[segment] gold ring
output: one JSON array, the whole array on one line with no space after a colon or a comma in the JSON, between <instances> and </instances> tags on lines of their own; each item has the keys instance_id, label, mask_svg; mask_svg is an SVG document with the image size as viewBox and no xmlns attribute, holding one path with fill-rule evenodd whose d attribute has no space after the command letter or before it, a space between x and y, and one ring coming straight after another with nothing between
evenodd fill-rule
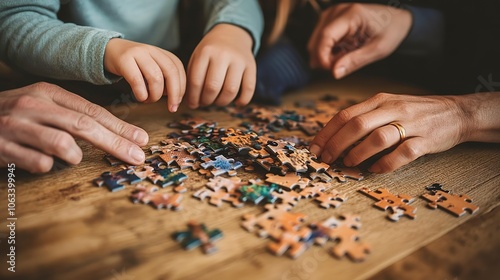
<instances>
[{"instance_id":1,"label":"gold ring","mask_svg":"<svg viewBox=\"0 0 500 280\"><path fill-rule=\"evenodd\" d=\"M391 122L390 125L392 125L397 128L400 136L400 142L403 142L405 140L406 136L406 132L403 126L400 124L396 122Z\"/></svg>"}]
</instances>

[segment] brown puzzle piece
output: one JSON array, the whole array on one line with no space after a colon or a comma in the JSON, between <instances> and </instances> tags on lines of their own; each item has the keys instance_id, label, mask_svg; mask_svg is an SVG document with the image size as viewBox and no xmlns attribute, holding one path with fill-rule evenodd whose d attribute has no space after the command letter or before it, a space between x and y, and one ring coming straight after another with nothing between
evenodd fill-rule
<instances>
[{"instance_id":1,"label":"brown puzzle piece","mask_svg":"<svg viewBox=\"0 0 500 280\"><path fill-rule=\"evenodd\" d=\"M289 191L297 187L300 189L303 189L309 184L310 180L306 178L302 178L298 175L290 173L288 173L284 176L277 175L268 173L266 176L267 177L265 181L269 183L273 183L280 186L285 189Z\"/></svg>"},{"instance_id":2,"label":"brown puzzle piece","mask_svg":"<svg viewBox=\"0 0 500 280\"><path fill-rule=\"evenodd\" d=\"M388 214L388 218L393 221L398 221L401 216L405 215L412 219L416 219L416 209L408 204L414 201L414 198L406 195L394 195L384 188L380 188L374 191L367 188L362 188L358 190L364 194L375 199L379 200L374 205L379 208L385 210L390 209L390 213Z\"/></svg>"},{"instance_id":3,"label":"brown puzzle piece","mask_svg":"<svg viewBox=\"0 0 500 280\"><path fill-rule=\"evenodd\" d=\"M423 198L429 201L428 206L433 209L439 207L453 214L458 217L462 216L468 211L472 214L479 210L478 206L472 204L472 200L469 196L465 195L457 195L449 193L442 191L437 191L421 195Z\"/></svg>"}]
</instances>

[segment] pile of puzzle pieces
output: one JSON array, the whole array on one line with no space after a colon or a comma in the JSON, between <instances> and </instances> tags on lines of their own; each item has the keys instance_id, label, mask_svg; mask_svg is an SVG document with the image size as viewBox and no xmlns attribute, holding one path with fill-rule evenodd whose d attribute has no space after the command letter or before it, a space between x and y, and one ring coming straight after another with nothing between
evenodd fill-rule
<instances>
[{"instance_id":1,"label":"pile of puzzle pieces","mask_svg":"<svg viewBox=\"0 0 500 280\"><path fill-rule=\"evenodd\" d=\"M136 186L130 194L130 200L135 203L147 204L157 209L182 210L183 193L191 190L183 184L188 178L186 174L196 172L208 181L204 187L193 191L191 195L201 201L208 200L209 204L219 207L225 202L237 208L247 205L262 205L266 211L257 215L247 215L243 217L242 228L272 240L267 248L278 256L286 252L295 259L314 244L323 246L330 239L335 245L329 251L336 257L348 256L355 261L363 261L370 251L370 246L360 240L358 230L361 225L359 217L347 214L329 218L322 221L305 224L305 214L289 212L300 200L313 199L322 208L338 208L348 198L332 187L334 183L344 183L350 180L355 182L364 179L363 174L356 168L347 168L338 163L330 165L320 162L307 148L309 142L296 136L276 138L273 134L281 130L299 130L310 136L315 134L341 109L351 104L329 97L321 102L304 102L293 111L276 108L250 107L239 109L233 107L225 108L233 117L249 119L237 127L219 127L216 122L198 118L190 117L168 124L179 131L169 133L158 145L151 146L145 164L141 166L129 166L110 156L106 156L107 161L119 171L105 172L93 182L99 186L105 186L112 192L125 189L125 183ZM389 211L388 218L393 222L404 216L415 219L416 208L408 205L415 199L402 194L394 195L384 188L373 190L362 187L358 191L377 200L375 207ZM201 245L206 253L214 252L215 248L211 242L223 236L218 230L209 233L203 224L193 222L188 225L189 231L178 232L174 237L189 249ZM423 195L431 208L441 207L459 216L467 210L473 212L477 210L468 197L454 196L442 190L432 190L429 194ZM239 173L251 173L254 179L243 180L238 177Z\"/></svg>"}]
</instances>

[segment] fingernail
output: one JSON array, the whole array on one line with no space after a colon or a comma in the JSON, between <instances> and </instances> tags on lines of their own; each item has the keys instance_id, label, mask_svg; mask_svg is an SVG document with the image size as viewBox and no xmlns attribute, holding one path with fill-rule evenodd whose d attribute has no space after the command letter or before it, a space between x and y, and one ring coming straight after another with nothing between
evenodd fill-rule
<instances>
[{"instance_id":1,"label":"fingernail","mask_svg":"<svg viewBox=\"0 0 500 280\"><path fill-rule=\"evenodd\" d=\"M381 171L380 167L376 165L372 166L367 170L373 173L380 173Z\"/></svg>"},{"instance_id":2,"label":"fingernail","mask_svg":"<svg viewBox=\"0 0 500 280\"><path fill-rule=\"evenodd\" d=\"M179 106L178 104L174 104L170 106L170 112L176 112Z\"/></svg>"},{"instance_id":3,"label":"fingernail","mask_svg":"<svg viewBox=\"0 0 500 280\"><path fill-rule=\"evenodd\" d=\"M331 163L333 158L330 153L326 152L324 152L321 157L322 160L327 163Z\"/></svg>"},{"instance_id":4,"label":"fingernail","mask_svg":"<svg viewBox=\"0 0 500 280\"><path fill-rule=\"evenodd\" d=\"M137 143L141 145L144 145L148 143L148 137L147 133L144 132L139 130L134 131L133 140Z\"/></svg>"},{"instance_id":5,"label":"fingernail","mask_svg":"<svg viewBox=\"0 0 500 280\"><path fill-rule=\"evenodd\" d=\"M345 76L346 72L346 68L344 66L340 66L335 69L335 75L337 79L339 79Z\"/></svg>"},{"instance_id":6,"label":"fingernail","mask_svg":"<svg viewBox=\"0 0 500 280\"><path fill-rule=\"evenodd\" d=\"M139 148L135 146L134 146L130 148L129 153L132 158L137 162L144 162L145 160L145 155L143 151Z\"/></svg>"},{"instance_id":7,"label":"fingernail","mask_svg":"<svg viewBox=\"0 0 500 280\"><path fill-rule=\"evenodd\" d=\"M310 147L310 152L316 156L318 156L320 152L321 148L318 145L314 144Z\"/></svg>"}]
</instances>

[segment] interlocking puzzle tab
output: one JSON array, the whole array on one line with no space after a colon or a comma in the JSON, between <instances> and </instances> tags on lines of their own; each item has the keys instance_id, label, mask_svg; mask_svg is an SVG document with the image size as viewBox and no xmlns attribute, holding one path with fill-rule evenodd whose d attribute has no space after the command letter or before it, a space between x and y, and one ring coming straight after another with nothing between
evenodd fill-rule
<instances>
[{"instance_id":1,"label":"interlocking puzzle tab","mask_svg":"<svg viewBox=\"0 0 500 280\"><path fill-rule=\"evenodd\" d=\"M241 193L240 200L245 202L250 201L255 204L259 204L260 202L264 200L268 203L274 203L278 197L273 196L273 192L278 190L280 188L274 184L268 185L262 184L261 180L249 180L250 185L244 185L240 187L238 191Z\"/></svg>"},{"instance_id":2,"label":"interlocking puzzle tab","mask_svg":"<svg viewBox=\"0 0 500 280\"><path fill-rule=\"evenodd\" d=\"M397 222L401 216L405 215L412 219L416 219L416 209L408 204L414 201L415 198L405 195L394 195L384 188L380 188L374 191L367 188L362 188L358 191L368 196L378 200L380 200L373 205L383 210L389 209L388 219L392 221Z\"/></svg>"},{"instance_id":3,"label":"interlocking puzzle tab","mask_svg":"<svg viewBox=\"0 0 500 280\"><path fill-rule=\"evenodd\" d=\"M468 196L463 194L459 195L449 193L442 190L437 191L430 191L430 193L424 194L422 196L425 200L430 201L427 206L432 209L436 209L438 207L443 209L458 217L463 216L467 211L471 214L474 214L480 208L472 203L472 199Z\"/></svg>"},{"instance_id":4,"label":"interlocking puzzle tab","mask_svg":"<svg viewBox=\"0 0 500 280\"><path fill-rule=\"evenodd\" d=\"M188 225L188 231L182 231L174 232L172 236L176 241L181 242L181 245L187 250L191 250L197 247L201 247L205 254L209 254L213 253L217 251L217 249L213 243L222 238L224 233L218 229L211 230L209 231L206 226L195 221L189 221L187 225Z\"/></svg>"}]
</instances>

